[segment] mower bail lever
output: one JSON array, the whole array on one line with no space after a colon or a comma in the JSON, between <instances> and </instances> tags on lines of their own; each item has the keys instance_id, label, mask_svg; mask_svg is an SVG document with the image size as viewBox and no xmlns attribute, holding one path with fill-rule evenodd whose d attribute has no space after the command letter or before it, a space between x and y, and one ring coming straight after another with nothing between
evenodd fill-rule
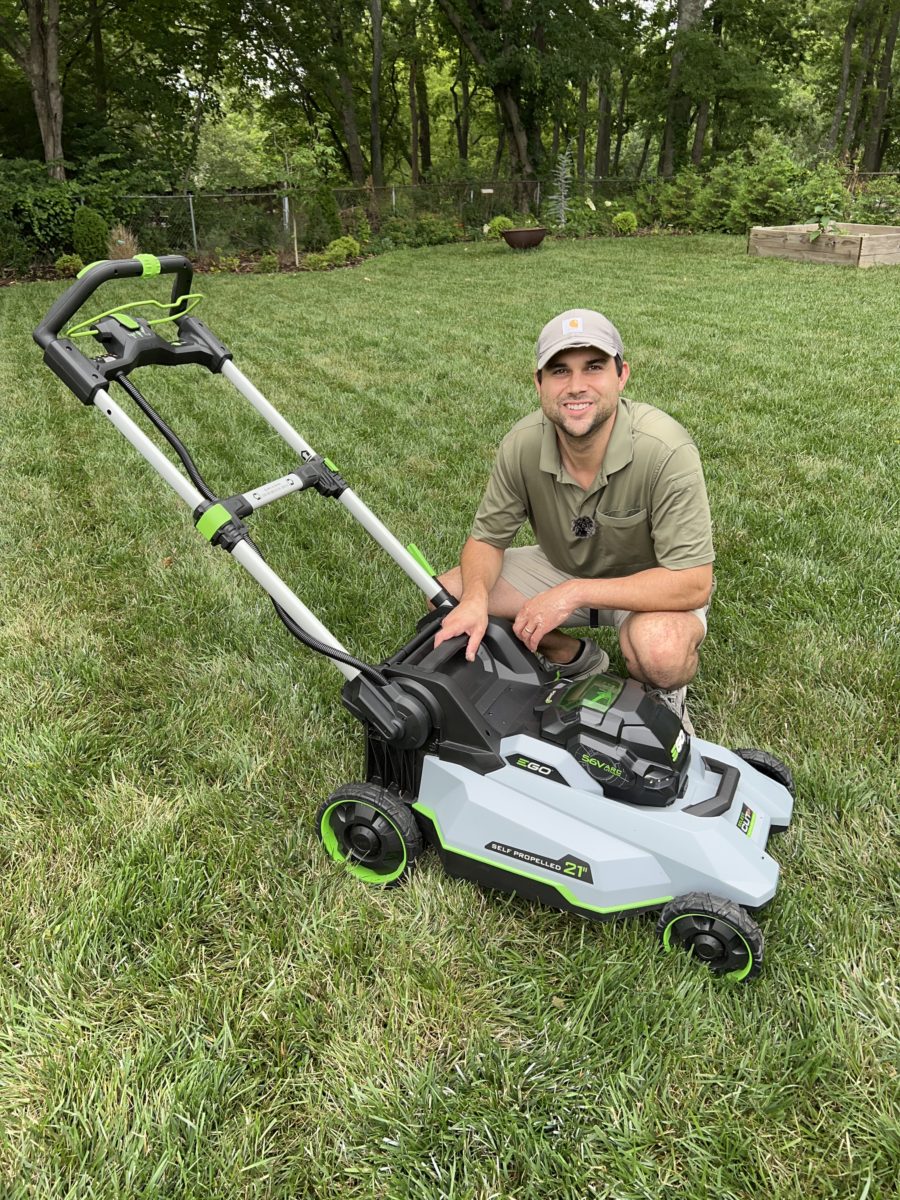
<instances>
[{"instance_id":1,"label":"mower bail lever","mask_svg":"<svg viewBox=\"0 0 900 1200\"><path fill-rule=\"evenodd\" d=\"M157 258L150 255L142 255L137 258L104 261L93 264L62 294L33 332L33 336L36 343L44 350L58 339L61 331L98 288L103 284L114 279L169 274L176 274L172 292L172 317L181 315L185 306L175 303L190 293L193 277L193 266L184 256L170 255Z\"/></svg>"}]
</instances>

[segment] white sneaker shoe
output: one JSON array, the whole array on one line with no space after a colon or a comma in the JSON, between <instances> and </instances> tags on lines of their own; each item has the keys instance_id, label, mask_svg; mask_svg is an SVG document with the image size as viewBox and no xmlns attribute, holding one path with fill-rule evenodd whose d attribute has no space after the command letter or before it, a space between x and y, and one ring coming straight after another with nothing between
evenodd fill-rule
<instances>
[{"instance_id":1,"label":"white sneaker shoe","mask_svg":"<svg viewBox=\"0 0 900 1200\"><path fill-rule=\"evenodd\" d=\"M607 670L610 662L608 654L590 639L582 638L581 648L572 661L568 663L558 663L538 654L539 659L548 671L555 673L558 678L573 682Z\"/></svg>"},{"instance_id":2,"label":"white sneaker shoe","mask_svg":"<svg viewBox=\"0 0 900 1200\"><path fill-rule=\"evenodd\" d=\"M655 700L669 708L679 719L687 734L694 735L695 730L687 709L686 700L687 686L670 690L653 688L645 684L644 691Z\"/></svg>"}]
</instances>

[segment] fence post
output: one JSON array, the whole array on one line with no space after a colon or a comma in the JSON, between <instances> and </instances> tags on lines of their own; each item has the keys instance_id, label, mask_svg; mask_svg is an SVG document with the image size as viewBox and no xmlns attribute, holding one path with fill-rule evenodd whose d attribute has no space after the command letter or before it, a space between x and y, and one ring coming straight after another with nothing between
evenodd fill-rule
<instances>
[{"instance_id":1,"label":"fence post","mask_svg":"<svg viewBox=\"0 0 900 1200\"><path fill-rule=\"evenodd\" d=\"M282 211L283 227L286 233L290 226L290 219L289 202L287 188L287 184L285 184L285 190L282 197Z\"/></svg>"},{"instance_id":2,"label":"fence post","mask_svg":"<svg viewBox=\"0 0 900 1200\"><path fill-rule=\"evenodd\" d=\"M396 189L392 186L391 193L392 191L392 211L396 212Z\"/></svg>"},{"instance_id":3,"label":"fence post","mask_svg":"<svg viewBox=\"0 0 900 1200\"><path fill-rule=\"evenodd\" d=\"M198 243L192 192L188 191L186 194L188 203L192 235L193 248L195 255L198 251Z\"/></svg>"}]
</instances>

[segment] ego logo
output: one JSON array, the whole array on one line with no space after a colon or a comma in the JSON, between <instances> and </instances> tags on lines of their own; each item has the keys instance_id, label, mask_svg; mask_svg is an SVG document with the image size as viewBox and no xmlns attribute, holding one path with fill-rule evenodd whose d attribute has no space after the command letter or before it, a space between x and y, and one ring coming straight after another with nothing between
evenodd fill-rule
<instances>
[{"instance_id":1,"label":"ego logo","mask_svg":"<svg viewBox=\"0 0 900 1200\"><path fill-rule=\"evenodd\" d=\"M507 761L509 764L527 772L531 775L563 784L568 786L568 781L554 767L519 754L508 757Z\"/></svg>"},{"instance_id":2,"label":"ego logo","mask_svg":"<svg viewBox=\"0 0 900 1200\"><path fill-rule=\"evenodd\" d=\"M552 768L546 765L533 760L530 760L520 757L515 760L515 765L519 767L541 775L548 776L552 774Z\"/></svg>"}]
</instances>

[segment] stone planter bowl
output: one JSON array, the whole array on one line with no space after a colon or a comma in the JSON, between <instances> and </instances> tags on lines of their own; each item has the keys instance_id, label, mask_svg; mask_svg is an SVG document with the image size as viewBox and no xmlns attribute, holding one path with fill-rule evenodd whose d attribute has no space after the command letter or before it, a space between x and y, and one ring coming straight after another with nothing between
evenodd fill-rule
<instances>
[{"instance_id":1,"label":"stone planter bowl","mask_svg":"<svg viewBox=\"0 0 900 1200\"><path fill-rule=\"evenodd\" d=\"M546 228L530 228L508 229L502 230L502 237L511 248L523 250L534 248L539 245L547 234Z\"/></svg>"}]
</instances>

